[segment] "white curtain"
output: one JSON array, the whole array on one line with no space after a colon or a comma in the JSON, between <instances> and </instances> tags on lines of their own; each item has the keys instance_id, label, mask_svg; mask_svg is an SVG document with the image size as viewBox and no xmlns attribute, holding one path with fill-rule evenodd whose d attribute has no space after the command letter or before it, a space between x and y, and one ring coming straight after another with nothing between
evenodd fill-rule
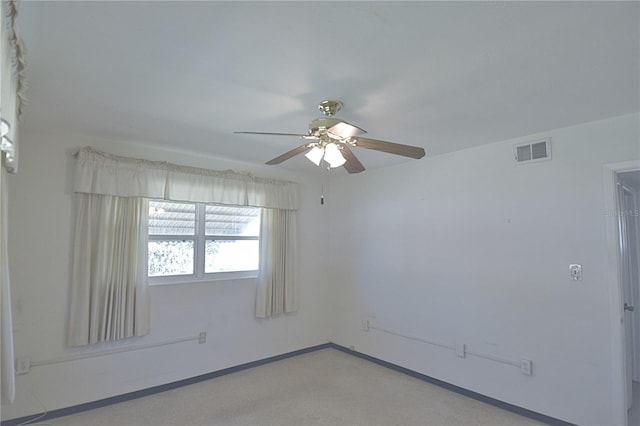
<instances>
[{"instance_id":1,"label":"white curtain","mask_svg":"<svg viewBox=\"0 0 640 426\"><path fill-rule=\"evenodd\" d=\"M2 403L12 403L15 397L15 378L12 317L7 247L8 228L7 221L7 205L6 172L17 173L17 133L18 123L22 115L24 103L24 89L25 73L24 48L16 30L17 2L10 0L2 0L0 14L0 116L9 126L9 132L0 144L3 165L0 171L0 282L1 289L0 296L1 321L0 326L0 370Z\"/></svg>"},{"instance_id":2,"label":"white curtain","mask_svg":"<svg viewBox=\"0 0 640 426\"><path fill-rule=\"evenodd\" d=\"M257 293L256 316L264 317L297 310L296 282L295 277L296 211L298 207L298 187L296 183L255 177L247 173L201 169L162 162L116 156L85 147L77 153L74 189L78 197L78 205L74 262L72 274L72 299L68 340L71 345L82 345L142 334L148 331L148 296L144 260L138 259L138 252L134 248L135 236L141 236L140 221L147 218L145 207L133 206L143 198L148 198L261 207L263 211L261 238L261 269ZM137 221L132 219L136 211L140 214ZM129 217L130 221L124 222L123 216Z\"/></svg>"},{"instance_id":3,"label":"white curtain","mask_svg":"<svg viewBox=\"0 0 640 426\"><path fill-rule=\"evenodd\" d=\"M297 312L296 257L297 252L296 241L296 212L282 209L262 209L261 216L260 267L258 279L256 301L256 317L265 318L283 313Z\"/></svg>"},{"instance_id":4,"label":"white curtain","mask_svg":"<svg viewBox=\"0 0 640 426\"><path fill-rule=\"evenodd\" d=\"M15 397L15 379L14 358L13 337L12 314L8 264L7 243L8 232L7 217L7 205L6 172L0 168L0 276L1 294L0 298L1 320L1 370L0 374L2 385L1 391L3 403L12 403Z\"/></svg>"},{"instance_id":5,"label":"white curtain","mask_svg":"<svg viewBox=\"0 0 640 426\"><path fill-rule=\"evenodd\" d=\"M16 173L18 164L18 123L21 119L24 107L25 79L26 68L23 43L17 32L16 18L18 14L18 2L11 0L2 0L1 4L0 27L0 117L9 124L8 139L2 141L1 149L5 152L3 164L9 173Z\"/></svg>"},{"instance_id":6,"label":"white curtain","mask_svg":"<svg viewBox=\"0 0 640 426\"><path fill-rule=\"evenodd\" d=\"M68 333L68 342L72 347L145 335L149 330L149 302L146 269L141 258L144 223L146 219L143 200L138 197L125 197L79 193L77 203L73 264L71 282L71 297Z\"/></svg>"}]
</instances>

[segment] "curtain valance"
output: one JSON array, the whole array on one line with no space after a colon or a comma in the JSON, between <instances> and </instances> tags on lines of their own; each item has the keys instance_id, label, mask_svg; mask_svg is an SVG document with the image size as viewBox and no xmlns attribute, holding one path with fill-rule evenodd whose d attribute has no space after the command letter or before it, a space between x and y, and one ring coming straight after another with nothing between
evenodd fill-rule
<instances>
[{"instance_id":1,"label":"curtain valance","mask_svg":"<svg viewBox=\"0 0 640 426\"><path fill-rule=\"evenodd\" d=\"M247 173L240 173L232 170L222 171L197 168L162 162L115 156L86 147L80 150L77 155L74 188L74 192L133 197L142 197L171 200L239 205L291 210L298 210L298 187L297 183L255 177Z\"/></svg>"}]
</instances>

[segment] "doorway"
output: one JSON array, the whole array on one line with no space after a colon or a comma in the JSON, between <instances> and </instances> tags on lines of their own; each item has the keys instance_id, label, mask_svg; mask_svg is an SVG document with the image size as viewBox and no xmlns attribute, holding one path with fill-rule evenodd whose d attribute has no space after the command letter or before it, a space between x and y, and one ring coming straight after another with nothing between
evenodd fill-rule
<instances>
[{"instance_id":1,"label":"doorway","mask_svg":"<svg viewBox=\"0 0 640 426\"><path fill-rule=\"evenodd\" d=\"M640 313L635 311L637 307L640 312L640 185L640 170L616 172L616 204L615 214L618 224L619 273L621 284L623 303L624 347L626 377L628 420L628 425L640 425Z\"/></svg>"},{"instance_id":2,"label":"doorway","mask_svg":"<svg viewBox=\"0 0 640 426\"><path fill-rule=\"evenodd\" d=\"M636 364L640 368L640 350L633 351L634 330L637 336L635 343L640 348L640 285L636 282L634 291L629 279L625 284L624 275L631 276L628 269L629 259L638 258L638 251L634 256L628 251L623 251L621 245L622 231L622 219L638 218L633 208L627 213L623 204L624 198L620 193L620 186L624 184L631 193L637 186L634 179L640 171L640 159L616 163L604 164L604 210L606 237L606 263L610 308L610 323L612 350L611 368L612 378L611 398L612 404L612 424L622 425L635 424L640 426L640 422L636 423L635 416L629 424L629 415L635 415L635 411L630 412L628 408L640 409L640 400L633 407L633 370L634 358L637 358ZM636 394L640 396L640 388L636 386L637 390ZM636 305L632 304L635 293ZM627 245L631 235L627 235ZM627 310L623 309L626 302ZM640 197L636 197L636 204ZM635 372L640 372L638 367Z\"/></svg>"}]
</instances>

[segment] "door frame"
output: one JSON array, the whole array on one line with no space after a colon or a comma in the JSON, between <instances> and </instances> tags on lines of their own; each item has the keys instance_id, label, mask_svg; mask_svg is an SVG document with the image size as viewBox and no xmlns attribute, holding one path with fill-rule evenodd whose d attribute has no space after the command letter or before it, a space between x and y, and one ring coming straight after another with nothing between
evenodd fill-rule
<instances>
[{"instance_id":1,"label":"door frame","mask_svg":"<svg viewBox=\"0 0 640 426\"><path fill-rule=\"evenodd\" d=\"M627 372L626 363L626 346L624 330L623 287L624 283L621 277L621 260L619 250L618 222L616 212L618 208L617 197L616 174L622 172L640 170L640 160L628 161L604 165L604 213L606 232L606 254L607 278L610 300L612 372L612 398L613 420L615 424L628 425L627 404L627 379L632 372Z\"/></svg>"}]
</instances>

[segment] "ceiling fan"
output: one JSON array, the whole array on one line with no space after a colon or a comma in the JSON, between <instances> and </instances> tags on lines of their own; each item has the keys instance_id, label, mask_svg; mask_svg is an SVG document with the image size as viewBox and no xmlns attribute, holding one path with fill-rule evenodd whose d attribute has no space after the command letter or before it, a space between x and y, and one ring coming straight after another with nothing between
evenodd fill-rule
<instances>
[{"instance_id":1,"label":"ceiling fan","mask_svg":"<svg viewBox=\"0 0 640 426\"><path fill-rule=\"evenodd\" d=\"M426 155L424 148L367 138L358 136L367 132L361 128L332 116L343 107L343 103L336 100L324 100L319 104L319 108L326 116L313 120L309 123L308 134L257 132L243 131L234 133L243 134L274 135L283 136L295 136L309 141L304 144L285 153L267 162L268 166L281 163L303 152L307 158L318 166L324 161L329 168L344 167L348 173L359 173L366 169L352 152L351 148L356 147L374 150L419 159Z\"/></svg>"}]
</instances>

